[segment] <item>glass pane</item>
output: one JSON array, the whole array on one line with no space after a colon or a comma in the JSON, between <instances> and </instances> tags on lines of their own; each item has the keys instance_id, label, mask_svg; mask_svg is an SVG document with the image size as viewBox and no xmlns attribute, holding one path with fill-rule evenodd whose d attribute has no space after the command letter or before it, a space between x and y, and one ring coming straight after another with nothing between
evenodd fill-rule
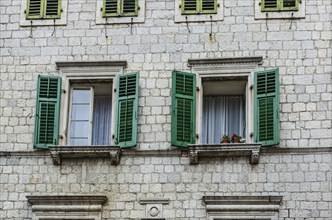
<instances>
[{"instance_id":1,"label":"glass pane","mask_svg":"<svg viewBox=\"0 0 332 220\"><path fill-rule=\"evenodd\" d=\"M79 138L77 139L71 139L70 141L70 145L80 146L85 145L89 145L88 140L87 138L83 139L85 138Z\"/></svg>"},{"instance_id":2,"label":"glass pane","mask_svg":"<svg viewBox=\"0 0 332 220\"><path fill-rule=\"evenodd\" d=\"M90 98L91 90L89 89L73 89L72 99L72 103L84 103L89 104L90 102Z\"/></svg>"},{"instance_id":3,"label":"glass pane","mask_svg":"<svg viewBox=\"0 0 332 220\"><path fill-rule=\"evenodd\" d=\"M89 121L72 121L71 124L70 133L70 137L83 137L87 138L89 135Z\"/></svg>"},{"instance_id":4,"label":"glass pane","mask_svg":"<svg viewBox=\"0 0 332 220\"><path fill-rule=\"evenodd\" d=\"M74 120L89 120L89 114L90 116L89 110L90 112L90 106L85 104L85 105L80 104L76 104L72 106L72 114L71 119Z\"/></svg>"}]
</instances>

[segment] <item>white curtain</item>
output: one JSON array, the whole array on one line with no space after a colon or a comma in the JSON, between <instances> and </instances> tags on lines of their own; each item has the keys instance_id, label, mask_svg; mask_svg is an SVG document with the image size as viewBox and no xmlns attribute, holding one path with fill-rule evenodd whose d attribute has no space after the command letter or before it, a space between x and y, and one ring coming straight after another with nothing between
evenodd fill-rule
<instances>
[{"instance_id":1,"label":"white curtain","mask_svg":"<svg viewBox=\"0 0 332 220\"><path fill-rule=\"evenodd\" d=\"M245 119L244 108L245 105L243 96L204 96L203 101L203 113L202 136L202 144L215 144L220 143L221 137L225 134L231 136L235 133L243 137L245 127L244 124Z\"/></svg>"},{"instance_id":2,"label":"white curtain","mask_svg":"<svg viewBox=\"0 0 332 220\"><path fill-rule=\"evenodd\" d=\"M110 136L111 122L111 110L112 106L111 101L111 96L95 96L94 99L93 123L92 134L92 145L109 145Z\"/></svg>"}]
</instances>

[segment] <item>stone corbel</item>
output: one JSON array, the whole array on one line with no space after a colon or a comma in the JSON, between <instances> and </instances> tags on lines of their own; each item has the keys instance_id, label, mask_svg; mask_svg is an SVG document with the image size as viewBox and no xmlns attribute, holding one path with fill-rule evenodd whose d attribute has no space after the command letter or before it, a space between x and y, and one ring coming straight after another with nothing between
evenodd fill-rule
<instances>
[{"instance_id":1,"label":"stone corbel","mask_svg":"<svg viewBox=\"0 0 332 220\"><path fill-rule=\"evenodd\" d=\"M60 165L65 158L109 158L110 160L112 165L118 165L120 161L120 159L121 151L119 146L54 146L56 147L51 147L49 148L50 154L51 157L54 165Z\"/></svg>"},{"instance_id":2,"label":"stone corbel","mask_svg":"<svg viewBox=\"0 0 332 220\"><path fill-rule=\"evenodd\" d=\"M199 157L238 157L249 156L250 158L250 163L254 165L259 163L259 159L261 146L260 144L252 143L241 143L239 144L215 144L193 145L189 145L188 147L188 151L190 163L191 165L198 164L199 160Z\"/></svg>"}]
</instances>

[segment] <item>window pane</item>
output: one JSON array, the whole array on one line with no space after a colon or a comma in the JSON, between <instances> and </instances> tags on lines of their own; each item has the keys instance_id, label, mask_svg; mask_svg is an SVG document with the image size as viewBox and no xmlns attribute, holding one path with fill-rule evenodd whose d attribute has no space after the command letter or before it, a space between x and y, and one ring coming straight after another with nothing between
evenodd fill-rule
<instances>
[{"instance_id":1,"label":"window pane","mask_svg":"<svg viewBox=\"0 0 332 220\"><path fill-rule=\"evenodd\" d=\"M78 104L79 103L91 104L90 103L90 96L91 92L90 89L74 89L73 92L72 99L72 103Z\"/></svg>"},{"instance_id":2,"label":"window pane","mask_svg":"<svg viewBox=\"0 0 332 220\"><path fill-rule=\"evenodd\" d=\"M88 138L89 134L89 121L72 121L71 124L70 132L70 136L71 138L82 137Z\"/></svg>"},{"instance_id":3,"label":"window pane","mask_svg":"<svg viewBox=\"0 0 332 220\"><path fill-rule=\"evenodd\" d=\"M89 105L75 104L72 107L72 120L89 120L89 118L90 106Z\"/></svg>"}]
</instances>

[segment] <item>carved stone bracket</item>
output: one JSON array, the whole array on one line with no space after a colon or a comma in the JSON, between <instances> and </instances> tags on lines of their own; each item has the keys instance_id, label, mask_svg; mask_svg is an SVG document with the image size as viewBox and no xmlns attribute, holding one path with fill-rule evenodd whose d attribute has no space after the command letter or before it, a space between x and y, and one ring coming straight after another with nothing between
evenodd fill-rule
<instances>
[{"instance_id":1,"label":"carved stone bracket","mask_svg":"<svg viewBox=\"0 0 332 220\"><path fill-rule=\"evenodd\" d=\"M120 161L120 157L121 153L120 147L116 146L97 146L93 145L95 146L61 146L51 147L49 148L51 157L54 165L60 165L62 161L62 159L67 158L95 158L99 157L104 158L110 158L111 164L114 165L118 165Z\"/></svg>"},{"instance_id":2,"label":"carved stone bracket","mask_svg":"<svg viewBox=\"0 0 332 220\"><path fill-rule=\"evenodd\" d=\"M198 145L189 145L188 147L190 162L190 164L198 164L199 160L199 157L205 156L212 157L237 157L250 156L250 163L253 164L258 164L259 160L261 146L260 144L252 143L248 144L246 143L242 143L240 144L228 144Z\"/></svg>"}]
</instances>

